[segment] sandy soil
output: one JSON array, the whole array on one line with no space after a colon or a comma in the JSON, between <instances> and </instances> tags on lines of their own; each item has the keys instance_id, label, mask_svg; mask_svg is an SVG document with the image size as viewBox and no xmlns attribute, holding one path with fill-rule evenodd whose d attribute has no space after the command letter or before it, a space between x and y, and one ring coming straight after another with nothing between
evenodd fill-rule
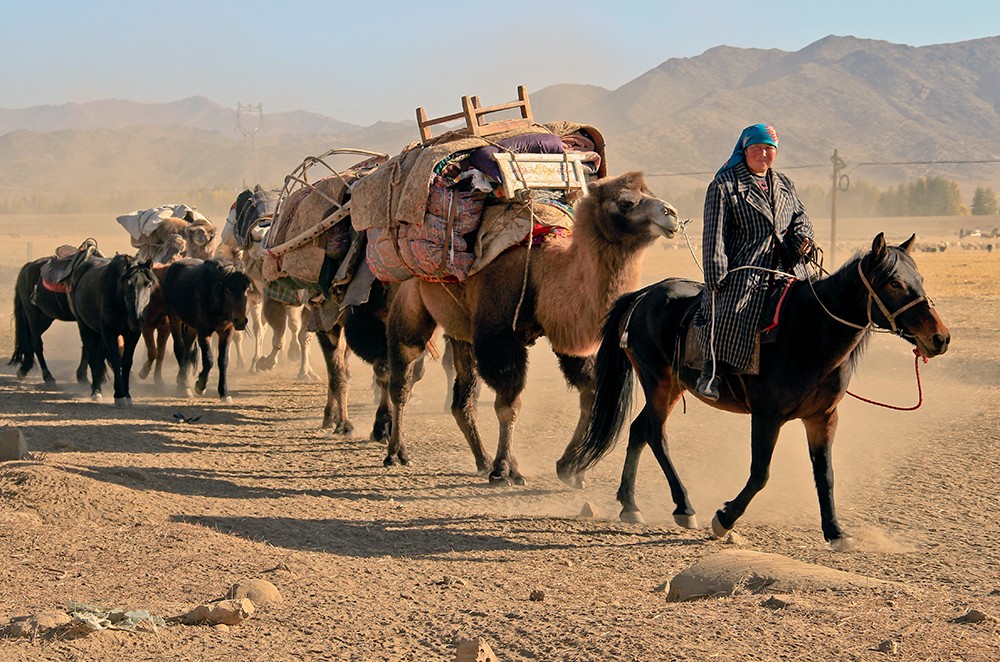
<instances>
[{"instance_id":1,"label":"sandy soil","mask_svg":"<svg viewBox=\"0 0 1000 662\"><path fill-rule=\"evenodd\" d=\"M517 428L516 449L528 486L498 489L485 485L451 416L443 411L445 380L440 366L431 366L407 412L412 466L383 469L383 450L365 439L374 413L367 366L352 362L351 416L358 431L348 439L320 431L325 385L299 382L289 360L265 375L232 374L233 404L206 397L188 400L144 382L133 389L136 406L129 411L91 402L71 378L80 346L73 326L58 322L45 338L58 388L44 389L37 371L19 383L9 367L0 372L0 418L22 428L33 459L0 466L0 622L77 602L139 609L168 618L221 595L240 578L264 578L277 585L285 600L230 628L172 625L154 633L102 632L83 637L0 638L0 660L213 659L451 660L459 637L485 637L501 660L831 659L1000 660L1000 528L995 517L1000 489L1000 253L952 250L917 256L930 293L954 336L951 351L921 368L925 403L919 411L901 414L850 400L843 404L835 458L840 522L857 537L854 550L836 553L824 545L801 425L789 425L782 435L769 483L738 524L739 546L894 582L890 587L784 595L785 609L764 607L767 591L682 603L666 603L663 584L698 560L728 547L704 531L675 528L665 481L647 453L639 474L639 499L647 524L620 524L614 495L625 449L622 444L593 471L585 491L570 491L555 478L554 467L576 419L576 397L564 386L545 342L533 348L525 405ZM669 422L673 456L703 522L746 481L749 418L718 413L691 399ZM878 336L863 361L852 390L904 406L916 402L912 355L902 340ZM28 239L41 255L49 246L96 235L105 248L129 250L124 232L110 219L79 217L41 233L30 219L0 219L11 264L23 260ZM697 273L682 240L660 243L647 254L647 280ZM837 229L847 248L871 240L870 220ZM487 389L480 403L481 426L491 448L497 431ZM9 303L15 269L0 266L0 298ZM11 355L12 329L0 324L0 355ZM979 624L952 623L972 608L987 615ZM889 236L903 240L912 227L893 219ZM587 501L600 511L597 520L577 517ZM174 413L202 417L196 423L174 423ZM946 220L927 232L949 233ZM315 346L312 365L323 372Z\"/></svg>"}]
</instances>

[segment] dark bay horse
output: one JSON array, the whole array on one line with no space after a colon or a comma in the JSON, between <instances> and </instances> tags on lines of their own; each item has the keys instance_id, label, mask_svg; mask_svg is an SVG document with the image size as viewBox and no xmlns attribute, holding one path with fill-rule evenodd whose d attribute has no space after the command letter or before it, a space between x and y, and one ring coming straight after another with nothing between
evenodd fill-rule
<instances>
[{"instance_id":1,"label":"dark bay horse","mask_svg":"<svg viewBox=\"0 0 1000 662\"><path fill-rule=\"evenodd\" d=\"M803 420L819 500L823 535L830 543L839 543L844 536L834 510L831 449L838 418L837 408L873 327L891 330L913 345L924 359L947 351L951 336L925 295L921 275L909 253L914 237L897 247L888 247L881 233L874 240L870 252L857 255L831 276L793 286L787 295L776 341L761 346L759 375L724 375L719 402L707 404L722 410L751 414L751 472L743 491L717 511L712 523L713 534L720 537L729 531L767 481L772 455L782 424L794 419ZM570 485L582 486L582 473L610 450L624 423L631 399L633 368L644 391L646 404L630 425L627 454L617 498L622 505L622 520L642 521L634 496L637 465L643 448L648 443L666 477L675 506L674 519L682 526L696 528L694 511L668 455L665 422L686 389L692 392L701 370L686 367L677 355L679 326L689 306L696 304L704 285L683 279L668 279L620 298L610 311L603 330L596 366L598 385L589 428L577 444L572 441L557 464L558 475Z\"/></svg>"},{"instance_id":2,"label":"dark bay horse","mask_svg":"<svg viewBox=\"0 0 1000 662\"><path fill-rule=\"evenodd\" d=\"M46 257L24 264L20 270L16 280L13 304L14 308L15 344L8 365L18 365L17 376L21 380L33 369L36 357L45 383L54 384L55 380L48 367L44 356L42 336L56 320L70 322L76 321L66 293L49 290L43 285L40 274L42 267L52 258ZM76 372L77 382L86 383L87 360L84 350Z\"/></svg>"},{"instance_id":3,"label":"dark bay horse","mask_svg":"<svg viewBox=\"0 0 1000 662\"><path fill-rule=\"evenodd\" d=\"M214 363L210 340L213 333L218 335L219 397L225 401L231 401L227 386L228 345L234 331L246 329L247 323L247 295L251 282L248 276L234 266L216 261L186 258L170 264L163 278L162 285L167 315L170 321L174 351L179 367L177 380L178 390L186 395L191 395L187 374L195 362L194 347L196 339L201 353L202 367L195 384L195 390L200 394L206 390L208 376Z\"/></svg>"},{"instance_id":4,"label":"dark bay horse","mask_svg":"<svg viewBox=\"0 0 1000 662\"><path fill-rule=\"evenodd\" d=\"M132 402L129 390L129 380L135 348L141 335L146 312L151 296L159 286L148 262L140 262L132 256L120 254L112 258L90 258L72 276L70 297L91 371L91 395L94 400L100 401L105 359L110 363L114 374L114 391L115 405L121 407L131 406ZM119 350L119 337L123 344Z\"/></svg>"}]
</instances>

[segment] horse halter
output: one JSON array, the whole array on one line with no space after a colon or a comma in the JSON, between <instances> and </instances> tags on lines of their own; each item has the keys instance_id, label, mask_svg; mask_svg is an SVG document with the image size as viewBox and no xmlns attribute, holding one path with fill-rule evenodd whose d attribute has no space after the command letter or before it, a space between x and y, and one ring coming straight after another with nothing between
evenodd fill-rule
<instances>
[{"instance_id":1,"label":"horse halter","mask_svg":"<svg viewBox=\"0 0 1000 662\"><path fill-rule=\"evenodd\" d=\"M903 334L896 324L896 318L907 310L925 301L927 302L930 307L933 307L933 302L928 296L922 295L903 305L894 312L890 312L886 305L882 302L874 288L865 275L861 267L861 259L857 264L857 268L861 281L869 292L867 304L868 327L875 327L872 317L872 302L874 301L891 326L891 333L902 336Z\"/></svg>"}]
</instances>

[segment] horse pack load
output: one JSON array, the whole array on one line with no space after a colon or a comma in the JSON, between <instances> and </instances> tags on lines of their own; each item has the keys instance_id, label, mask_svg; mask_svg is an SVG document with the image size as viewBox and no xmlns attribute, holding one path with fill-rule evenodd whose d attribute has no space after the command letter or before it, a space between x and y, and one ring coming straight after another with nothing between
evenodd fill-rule
<instances>
[{"instance_id":1,"label":"horse pack load","mask_svg":"<svg viewBox=\"0 0 1000 662\"><path fill-rule=\"evenodd\" d=\"M517 103L481 108L478 98L462 97L464 113L428 120L422 108L416 111L422 141L412 143L395 157L361 150L332 150L319 157L309 157L286 180L272 226L264 240L264 276L271 296L281 299L303 289L312 297L336 300L339 306L364 302L374 279L389 283L416 278L429 281L462 282L512 246L572 232L574 201L587 192L587 181L606 175L603 135L592 126L563 122L539 124L532 121L528 98L522 86ZM433 137L429 127L464 117L467 126ZM329 165L332 159L346 154L362 155L365 159L341 171ZM486 122L485 114L520 109L521 118ZM311 181L310 168L323 165L331 174Z\"/></svg>"},{"instance_id":2,"label":"horse pack load","mask_svg":"<svg viewBox=\"0 0 1000 662\"><path fill-rule=\"evenodd\" d=\"M151 259L175 235L181 235L187 242L187 255L204 259L211 257L210 246L215 236L215 227L207 217L196 209L185 204L165 204L154 207L118 216L116 221L129 232L132 246L138 249L137 256L141 261Z\"/></svg>"}]
</instances>

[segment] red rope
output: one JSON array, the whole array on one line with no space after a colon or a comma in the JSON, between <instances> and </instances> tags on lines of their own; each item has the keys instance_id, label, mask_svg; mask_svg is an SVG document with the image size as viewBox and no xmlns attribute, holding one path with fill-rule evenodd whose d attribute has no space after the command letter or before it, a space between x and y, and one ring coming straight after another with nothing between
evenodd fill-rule
<instances>
[{"instance_id":1,"label":"red rope","mask_svg":"<svg viewBox=\"0 0 1000 662\"><path fill-rule=\"evenodd\" d=\"M855 394L848 390L847 394L863 402L898 411L913 411L919 408L922 404L923 400L921 383L919 371L919 364L921 357L918 349L914 349L913 352L915 356L914 364L918 396L918 401L916 405L909 407L904 407L887 404L875 401ZM929 360L925 358L923 360L925 363Z\"/></svg>"}]
</instances>

